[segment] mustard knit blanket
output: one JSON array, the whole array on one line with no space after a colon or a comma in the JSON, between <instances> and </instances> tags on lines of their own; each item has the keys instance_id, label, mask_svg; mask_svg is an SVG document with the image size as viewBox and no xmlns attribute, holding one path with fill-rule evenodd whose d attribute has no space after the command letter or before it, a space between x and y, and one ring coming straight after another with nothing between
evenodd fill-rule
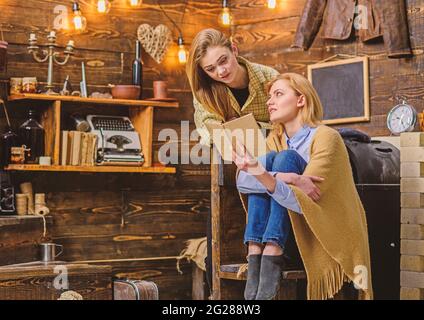
<instances>
[{"instance_id":1,"label":"mustard knit blanket","mask_svg":"<svg viewBox=\"0 0 424 320\"><path fill-rule=\"evenodd\" d=\"M290 185L300 205L303 215L289 210L289 214L296 242L304 264L307 277L307 299L332 299L346 281L353 281L357 289L361 289L361 294L364 299L373 299L369 246L367 226L365 212L354 184L352 172L347 151L340 134L335 130L322 124L317 130L310 145L310 160L303 174L324 177L324 181L317 184L321 191L321 199L316 203L297 187ZM275 132L271 132L267 139L268 149L278 151L286 150L285 140L278 136ZM247 208L247 195L241 195L244 208Z\"/></svg>"}]
</instances>

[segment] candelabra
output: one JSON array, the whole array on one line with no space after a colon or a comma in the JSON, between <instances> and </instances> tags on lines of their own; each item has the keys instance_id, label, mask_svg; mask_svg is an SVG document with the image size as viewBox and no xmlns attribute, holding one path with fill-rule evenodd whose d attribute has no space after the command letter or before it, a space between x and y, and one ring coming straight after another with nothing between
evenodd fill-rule
<instances>
[{"instance_id":1,"label":"candelabra","mask_svg":"<svg viewBox=\"0 0 424 320\"><path fill-rule=\"evenodd\" d=\"M37 39L34 33L30 34L29 42L28 51L33 56L34 60L40 63L45 63L48 59L48 72L46 90L45 94L54 95L58 95L53 89L53 66L55 62L58 65L64 65L68 62L70 57L74 54L74 41L70 39L64 51L65 56L61 62L59 59L59 52L57 52L56 37L55 31L51 31L47 37L48 41L47 46L49 50L41 50L44 57L40 56L39 49L37 45Z\"/></svg>"}]
</instances>

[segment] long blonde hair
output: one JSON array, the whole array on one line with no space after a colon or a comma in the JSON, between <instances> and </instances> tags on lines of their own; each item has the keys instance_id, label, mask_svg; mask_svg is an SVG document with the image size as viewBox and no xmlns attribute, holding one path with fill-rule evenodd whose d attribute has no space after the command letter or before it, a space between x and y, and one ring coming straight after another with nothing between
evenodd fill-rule
<instances>
[{"instance_id":1,"label":"long blonde hair","mask_svg":"<svg viewBox=\"0 0 424 320\"><path fill-rule=\"evenodd\" d=\"M204 29L196 35L192 43L186 67L187 76L194 96L207 110L221 117L223 121L228 120L227 118L231 113L231 104L227 92L226 85L214 80L206 74L206 72L200 67L200 61L206 54L208 47L225 47L232 51L232 42L221 32L214 29Z\"/></svg>"},{"instance_id":2,"label":"long blonde hair","mask_svg":"<svg viewBox=\"0 0 424 320\"><path fill-rule=\"evenodd\" d=\"M266 85L266 90L268 94L272 86L276 81L281 80L286 80L290 87L294 91L297 96L303 95L305 100L305 104L301 110L301 116L303 123L312 127L315 127L320 124L323 118L323 109L322 104L316 91L309 80L303 76L299 74L295 73L284 73L277 76ZM274 124L274 128L280 136L284 132L284 128L283 124L279 123L278 124Z\"/></svg>"}]
</instances>

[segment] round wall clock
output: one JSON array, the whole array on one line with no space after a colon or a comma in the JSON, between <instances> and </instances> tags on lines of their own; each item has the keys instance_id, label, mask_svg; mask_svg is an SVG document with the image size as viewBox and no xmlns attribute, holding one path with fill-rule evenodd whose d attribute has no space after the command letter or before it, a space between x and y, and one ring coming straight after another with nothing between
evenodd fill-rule
<instances>
[{"instance_id":1,"label":"round wall clock","mask_svg":"<svg viewBox=\"0 0 424 320\"><path fill-rule=\"evenodd\" d=\"M387 119L387 126L389 130L390 130L392 134L398 135L403 132L409 132L414 130L417 124L417 113L414 107L408 104L403 99L399 104L392 108L388 114Z\"/></svg>"}]
</instances>

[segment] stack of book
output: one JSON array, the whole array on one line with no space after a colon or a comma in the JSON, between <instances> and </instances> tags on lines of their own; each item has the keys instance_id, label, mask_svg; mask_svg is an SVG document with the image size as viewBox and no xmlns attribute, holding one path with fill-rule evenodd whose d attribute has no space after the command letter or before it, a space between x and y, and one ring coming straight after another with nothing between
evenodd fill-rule
<instances>
[{"instance_id":1,"label":"stack of book","mask_svg":"<svg viewBox=\"0 0 424 320\"><path fill-rule=\"evenodd\" d=\"M88 133L77 131L65 131L67 130L61 132L61 165L86 166L94 166L97 152L97 135L92 133Z\"/></svg>"}]
</instances>

